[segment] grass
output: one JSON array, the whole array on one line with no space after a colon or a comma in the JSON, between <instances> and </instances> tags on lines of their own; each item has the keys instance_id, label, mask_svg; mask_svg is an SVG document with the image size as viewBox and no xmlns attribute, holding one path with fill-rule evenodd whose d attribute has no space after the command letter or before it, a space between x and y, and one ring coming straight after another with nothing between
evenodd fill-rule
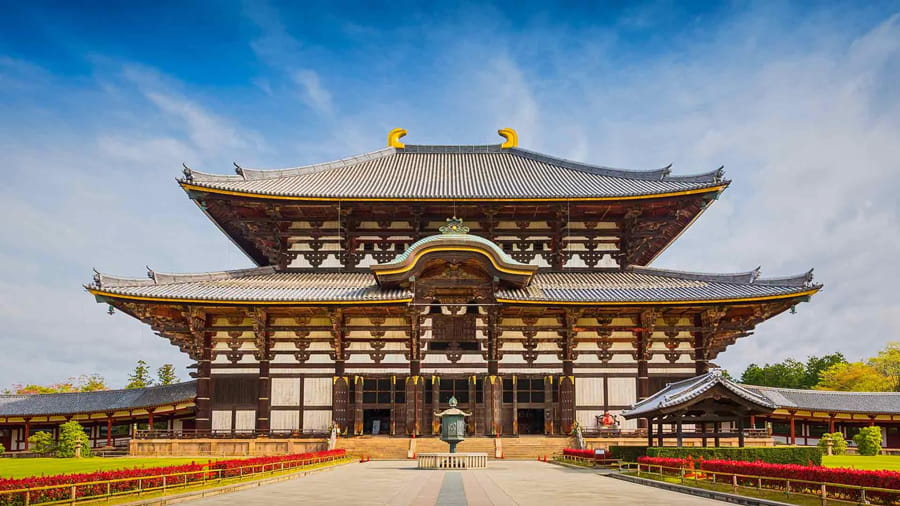
<instances>
[{"instance_id":1,"label":"grass","mask_svg":"<svg viewBox=\"0 0 900 506\"><path fill-rule=\"evenodd\" d=\"M186 458L141 458L121 457L109 458L91 457L78 459L42 458L6 458L0 459L0 478L19 478L35 476L92 472L102 470L156 467L185 464L192 462L204 463L210 460L202 457Z\"/></svg>"},{"instance_id":2,"label":"grass","mask_svg":"<svg viewBox=\"0 0 900 506\"><path fill-rule=\"evenodd\" d=\"M823 465L827 467L834 467L853 468L863 470L881 470L900 471L900 456L885 455L873 456L847 455L842 455L838 456L823 456Z\"/></svg>"}]
</instances>

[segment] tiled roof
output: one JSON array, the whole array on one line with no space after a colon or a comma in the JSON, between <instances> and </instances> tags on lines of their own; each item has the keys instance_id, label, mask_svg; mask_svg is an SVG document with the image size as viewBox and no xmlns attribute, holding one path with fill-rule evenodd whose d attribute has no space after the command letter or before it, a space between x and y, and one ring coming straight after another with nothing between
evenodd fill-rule
<instances>
[{"instance_id":1,"label":"tiled roof","mask_svg":"<svg viewBox=\"0 0 900 506\"><path fill-rule=\"evenodd\" d=\"M713 369L705 374L669 384L655 394L633 405L631 409L622 414L627 418L637 418L651 414L663 409L675 407L688 402L718 385L738 396L760 407L770 410L776 409L777 405L768 398L744 386L731 381L724 377L720 369Z\"/></svg>"},{"instance_id":2,"label":"tiled roof","mask_svg":"<svg viewBox=\"0 0 900 506\"><path fill-rule=\"evenodd\" d=\"M238 167L236 176L206 174L185 167L182 182L204 188L271 196L316 198L479 199L582 198L644 196L718 187L726 184L721 169L696 176L670 176L668 168L646 171L630 171L590 165L536 153L518 148L502 148L498 145L476 146L425 146L407 145L403 149L389 148L338 161L282 170L259 170Z\"/></svg>"},{"instance_id":3,"label":"tiled roof","mask_svg":"<svg viewBox=\"0 0 900 506\"><path fill-rule=\"evenodd\" d=\"M900 392L845 392L780 388L749 385L743 387L765 396L780 408L811 410L819 412L876 414L885 413L895 414L900 412Z\"/></svg>"},{"instance_id":4,"label":"tiled roof","mask_svg":"<svg viewBox=\"0 0 900 506\"><path fill-rule=\"evenodd\" d=\"M70 393L23 395L0 395L0 416L29 416L58 415L116 411L169 405L184 402L193 402L196 396L196 382L192 381L177 384L136 389Z\"/></svg>"},{"instance_id":5,"label":"tiled roof","mask_svg":"<svg viewBox=\"0 0 900 506\"><path fill-rule=\"evenodd\" d=\"M90 290L112 295L167 299L206 300L229 302L257 301L290 302L319 301L356 302L408 299L413 295L405 289L380 289L371 273L362 272L277 272L273 266L245 270L198 274L164 274L151 271L147 279L122 278L97 274L92 285L85 286ZM624 303L633 302L671 302L705 300L724 300L786 296L810 291L820 286L811 284L811 275L780 279L780 284L772 284L758 278L756 271L742 274L697 274L638 267L633 267L623 272L537 272L530 285L522 289L499 290L496 295L498 299L520 301Z\"/></svg>"}]
</instances>

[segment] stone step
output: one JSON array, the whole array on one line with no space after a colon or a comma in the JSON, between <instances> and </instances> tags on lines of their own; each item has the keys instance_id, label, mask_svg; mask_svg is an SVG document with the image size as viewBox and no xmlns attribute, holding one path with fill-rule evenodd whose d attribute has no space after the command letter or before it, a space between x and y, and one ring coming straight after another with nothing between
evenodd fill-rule
<instances>
[{"instance_id":1,"label":"stone step","mask_svg":"<svg viewBox=\"0 0 900 506\"><path fill-rule=\"evenodd\" d=\"M361 437L342 438L338 439L338 448L345 448L350 455L358 458L366 456L374 460L400 460L407 459L411 439L382 436L359 436ZM517 438L501 438L500 443L504 458L521 460L525 459L530 460L562 453L563 448L571 446L570 438L558 437L528 436ZM456 447L458 452L479 452L487 453L491 459L495 458L496 438L484 437L474 437L465 440ZM415 453L442 453L448 451L448 445L438 438L428 437L415 439Z\"/></svg>"}]
</instances>

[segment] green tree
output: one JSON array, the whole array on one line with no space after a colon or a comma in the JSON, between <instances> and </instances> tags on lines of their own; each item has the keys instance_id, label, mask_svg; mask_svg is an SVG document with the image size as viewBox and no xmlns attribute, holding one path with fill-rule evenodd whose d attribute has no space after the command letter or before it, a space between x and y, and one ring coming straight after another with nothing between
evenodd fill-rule
<instances>
[{"instance_id":1,"label":"green tree","mask_svg":"<svg viewBox=\"0 0 900 506\"><path fill-rule=\"evenodd\" d=\"M49 453L55 451L56 444L51 433L42 431L33 434L27 438L30 450L37 453Z\"/></svg>"},{"instance_id":2,"label":"green tree","mask_svg":"<svg viewBox=\"0 0 900 506\"><path fill-rule=\"evenodd\" d=\"M889 380L891 384L890 391L900 391L900 342L889 342L887 346L874 357L868 360L868 364Z\"/></svg>"},{"instance_id":3,"label":"green tree","mask_svg":"<svg viewBox=\"0 0 900 506\"><path fill-rule=\"evenodd\" d=\"M1 443L0 445L0 454L4 453L6 449L5 448Z\"/></svg>"},{"instance_id":4,"label":"green tree","mask_svg":"<svg viewBox=\"0 0 900 506\"><path fill-rule=\"evenodd\" d=\"M771 364L766 364L761 367L755 364L750 364L741 376L741 382L754 385L788 388L803 388L806 373L806 369L804 364L791 358L789 358L782 362Z\"/></svg>"},{"instance_id":5,"label":"green tree","mask_svg":"<svg viewBox=\"0 0 900 506\"><path fill-rule=\"evenodd\" d=\"M847 363L846 359L842 353L837 352L819 357L813 356L808 357L806 364L806 371L804 377L804 388L810 389L813 388L820 382L822 373L830 367L836 364Z\"/></svg>"},{"instance_id":6,"label":"green tree","mask_svg":"<svg viewBox=\"0 0 900 506\"><path fill-rule=\"evenodd\" d=\"M165 364L157 370L158 385L170 385L178 382L179 380L176 374L174 366L171 364Z\"/></svg>"},{"instance_id":7,"label":"green tree","mask_svg":"<svg viewBox=\"0 0 900 506\"><path fill-rule=\"evenodd\" d=\"M853 437L854 442L857 444L858 450L860 455L870 456L879 454L881 450L882 435L881 428L876 426L861 428L858 434Z\"/></svg>"},{"instance_id":8,"label":"green tree","mask_svg":"<svg viewBox=\"0 0 900 506\"><path fill-rule=\"evenodd\" d=\"M817 445L822 451L823 455L827 454L827 449L829 440L832 444L832 455L841 455L845 453L848 445L847 441L844 439L843 434L839 432L834 433L826 433L821 436Z\"/></svg>"},{"instance_id":9,"label":"green tree","mask_svg":"<svg viewBox=\"0 0 900 506\"><path fill-rule=\"evenodd\" d=\"M128 376L129 382L125 388L128 389L145 388L153 385L150 374L150 369L145 361L139 359L133 372Z\"/></svg>"},{"instance_id":10,"label":"green tree","mask_svg":"<svg viewBox=\"0 0 900 506\"><path fill-rule=\"evenodd\" d=\"M72 458L79 454L78 449L80 446L80 456L85 457L90 456L90 443L88 435L85 433L83 427L76 421L72 420L59 426L60 434L57 446L57 457L64 458Z\"/></svg>"},{"instance_id":11,"label":"green tree","mask_svg":"<svg viewBox=\"0 0 900 506\"><path fill-rule=\"evenodd\" d=\"M875 368L868 364L861 362L853 362L851 363L838 363L825 370L821 375L821 379L815 388L821 390L852 391L891 391L893 385L890 378L883 375Z\"/></svg>"},{"instance_id":12,"label":"green tree","mask_svg":"<svg viewBox=\"0 0 900 506\"><path fill-rule=\"evenodd\" d=\"M82 375L77 378L70 378L66 381L48 385L26 384L28 385L16 384L10 389L5 389L3 393L22 395L56 393L85 392L104 390L108 390L104 378L96 373L89 375Z\"/></svg>"}]
</instances>

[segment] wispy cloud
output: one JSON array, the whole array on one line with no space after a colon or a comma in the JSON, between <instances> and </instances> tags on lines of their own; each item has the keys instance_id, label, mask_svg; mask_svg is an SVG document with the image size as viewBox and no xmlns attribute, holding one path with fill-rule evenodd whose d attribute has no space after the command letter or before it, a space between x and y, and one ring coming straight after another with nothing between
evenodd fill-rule
<instances>
[{"instance_id":1,"label":"wispy cloud","mask_svg":"<svg viewBox=\"0 0 900 506\"><path fill-rule=\"evenodd\" d=\"M301 88L301 94L304 102L312 109L323 115L329 115L333 114L332 98L331 94L323 85L318 74L315 71L307 69L293 71L293 79Z\"/></svg>"}]
</instances>

